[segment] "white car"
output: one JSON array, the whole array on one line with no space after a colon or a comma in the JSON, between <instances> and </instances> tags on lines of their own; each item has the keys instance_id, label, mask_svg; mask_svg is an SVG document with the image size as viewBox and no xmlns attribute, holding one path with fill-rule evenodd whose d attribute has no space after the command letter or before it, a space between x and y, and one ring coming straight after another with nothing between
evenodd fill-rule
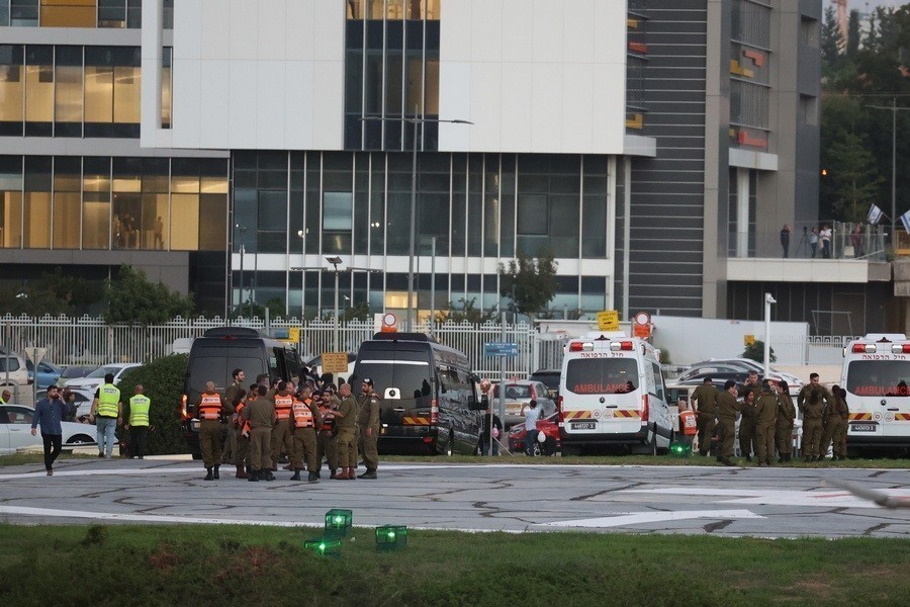
<instances>
[{"instance_id":1,"label":"white car","mask_svg":"<svg viewBox=\"0 0 910 607\"><path fill-rule=\"evenodd\" d=\"M128 370L141 366L141 363L116 363L102 366L96 369L86 376L79 378L75 378L67 381L64 387L78 390L87 391L94 395L95 391L104 383L104 377L109 373L114 375L114 384L117 384Z\"/></svg>"},{"instance_id":2,"label":"white car","mask_svg":"<svg viewBox=\"0 0 910 607\"><path fill-rule=\"evenodd\" d=\"M0 385L12 386L16 385L21 386L25 386L32 383L30 379L26 361L22 356L4 349L0 347Z\"/></svg>"},{"instance_id":3,"label":"white car","mask_svg":"<svg viewBox=\"0 0 910 607\"><path fill-rule=\"evenodd\" d=\"M13 404L0 405L0 454L11 454L22 448L42 444L40 433L35 436L31 436L31 425L34 415L34 409L23 405ZM62 442L66 445L95 445L95 427L90 425L71 422L62 422L63 437Z\"/></svg>"}]
</instances>

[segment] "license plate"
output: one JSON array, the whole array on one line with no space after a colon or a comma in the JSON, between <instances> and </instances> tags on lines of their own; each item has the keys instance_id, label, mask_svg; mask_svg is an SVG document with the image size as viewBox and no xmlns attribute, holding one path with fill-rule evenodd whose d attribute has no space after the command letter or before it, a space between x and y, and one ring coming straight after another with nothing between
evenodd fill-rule
<instances>
[{"instance_id":1,"label":"license plate","mask_svg":"<svg viewBox=\"0 0 910 607\"><path fill-rule=\"evenodd\" d=\"M200 420L196 419L192 419L190 423L191 430L194 432L199 432L200 430Z\"/></svg>"},{"instance_id":2,"label":"license plate","mask_svg":"<svg viewBox=\"0 0 910 607\"><path fill-rule=\"evenodd\" d=\"M876 424L854 424L850 426L850 427L853 432L876 432Z\"/></svg>"},{"instance_id":3,"label":"license plate","mask_svg":"<svg viewBox=\"0 0 910 607\"><path fill-rule=\"evenodd\" d=\"M581 423L573 423L570 425L572 430L595 430L596 426L595 422L583 422Z\"/></svg>"}]
</instances>

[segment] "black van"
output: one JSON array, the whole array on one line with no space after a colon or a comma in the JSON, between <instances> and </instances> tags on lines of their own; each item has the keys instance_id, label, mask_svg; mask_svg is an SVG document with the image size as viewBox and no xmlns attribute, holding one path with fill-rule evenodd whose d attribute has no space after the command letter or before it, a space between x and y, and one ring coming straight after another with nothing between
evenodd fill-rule
<instances>
[{"instance_id":1,"label":"black van","mask_svg":"<svg viewBox=\"0 0 910 607\"><path fill-rule=\"evenodd\" d=\"M268 374L270 384L280 380L293 380L296 384L300 377L300 361L297 352L291 345L263 336L256 329L241 327L220 327L207 330L202 336L194 340L191 346L182 395L182 417L186 437L194 456L198 454L198 424L194 404L208 381L213 381L218 391L223 394L225 390L233 381L232 373L234 369L242 369L246 374L245 387L253 383L259 374Z\"/></svg>"},{"instance_id":2,"label":"black van","mask_svg":"<svg viewBox=\"0 0 910 607\"><path fill-rule=\"evenodd\" d=\"M466 354L440 344L432 337L422 333L376 333L373 339L363 343L360 348L350 382L355 395L359 393L361 380L371 378L376 393L382 398L380 417L381 427L378 449L383 454L427 453L432 454L475 453L484 406L476 396L476 376L472 373Z\"/></svg>"}]
</instances>

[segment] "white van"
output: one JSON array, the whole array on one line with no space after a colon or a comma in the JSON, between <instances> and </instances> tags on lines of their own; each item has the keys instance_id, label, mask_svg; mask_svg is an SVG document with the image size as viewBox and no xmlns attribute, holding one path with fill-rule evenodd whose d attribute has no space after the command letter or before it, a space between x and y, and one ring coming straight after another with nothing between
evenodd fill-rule
<instances>
[{"instance_id":1,"label":"white van","mask_svg":"<svg viewBox=\"0 0 910 607\"><path fill-rule=\"evenodd\" d=\"M893 447L910 448L910 362L910 342L904 334L869 334L862 338L849 342L845 349L840 386L846 390L849 412L847 444L851 452L867 447Z\"/></svg>"},{"instance_id":2,"label":"white van","mask_svg":"<svg viewBox=\"0 0 910 607\"><path fill-rule=\"evenodd\" d=\"M569 455L616 446L623 447L632 452L651 454L667 451L673 439L673 423L657 350L648 342L619 333L589 333L586 337L571 339L565 347L558 402L558 419L563 455Z\"/></svg>"}]
</instances>

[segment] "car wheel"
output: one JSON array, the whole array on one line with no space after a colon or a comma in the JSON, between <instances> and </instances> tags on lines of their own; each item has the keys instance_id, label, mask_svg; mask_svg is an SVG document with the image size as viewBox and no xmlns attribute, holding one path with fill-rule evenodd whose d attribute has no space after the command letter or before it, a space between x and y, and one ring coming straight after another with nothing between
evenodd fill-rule
<instances>
[{"instance_id":1,"label":"car wheel","mask_svg":"<svg viewBox=\"0 0 910 607\"><path fill-rule=\"evenodd\" d=\"M96 441L89 436L82 434L71 437L67 442L66 445L72 445L91 444Z\"/></svg>"}]
</instances>

